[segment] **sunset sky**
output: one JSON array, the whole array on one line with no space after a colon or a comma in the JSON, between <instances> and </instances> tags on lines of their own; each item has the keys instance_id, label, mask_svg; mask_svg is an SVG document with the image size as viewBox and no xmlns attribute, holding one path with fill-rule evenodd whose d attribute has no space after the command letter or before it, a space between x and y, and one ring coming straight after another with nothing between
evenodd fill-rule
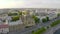
<instances>
[{"instance_id":1,"label":"sunset sky","mask_svg":"<svg viewBox=\"0 0 60 34\"><path fill-rule=\"evenodd\" d=\"M60 0L0 0L0 8L60 8Z\"/></svg>"}]
</instances>

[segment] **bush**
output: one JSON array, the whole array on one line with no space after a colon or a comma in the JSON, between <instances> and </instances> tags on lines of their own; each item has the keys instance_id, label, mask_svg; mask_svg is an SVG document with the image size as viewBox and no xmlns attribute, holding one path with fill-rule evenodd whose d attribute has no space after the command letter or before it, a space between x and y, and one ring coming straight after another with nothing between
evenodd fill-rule
<instances>
[{"instance_id":1,"label":"bush","mask_svg":"<svg viewBox=\"0 0 60 34\"><path fill-rule=\"evenodd\" d=\"M12 21L16 21L19 20L19 16L13 16L12 19Z\"/></svg>"}]
</instances>

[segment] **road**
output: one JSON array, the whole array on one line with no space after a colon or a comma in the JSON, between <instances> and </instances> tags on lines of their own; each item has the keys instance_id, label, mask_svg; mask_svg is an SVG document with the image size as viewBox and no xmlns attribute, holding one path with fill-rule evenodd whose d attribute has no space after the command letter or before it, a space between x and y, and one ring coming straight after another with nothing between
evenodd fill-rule
<instances>
[{"instance_id":1,"label":"road","mask_svg":"<svg viewBox=\"0 0 60 34\"><path fill-rule=\"evenodd\" d=\"M46 31L42 34L53 34L56 30L60 29L60 24L59 24L54 27L50 28Z\"/></svg>"},{"instance_id":2,"label":"road","mask_svg":"<svg viewBox=\"0 0 60 34\"><path fill-rule=\"evenodd\" d=\"M57 17L57 18L49 21L45 23L40 23L37 25L33 26L29 28L25 28L21 31L15 31L7 33L9 34L30 34L32 30L33 31L34 30L35 31L39 28L43 27L44 25L44 27L48 26L53 22L60 19L60 17Z\"/></svg>"}]
</instances>

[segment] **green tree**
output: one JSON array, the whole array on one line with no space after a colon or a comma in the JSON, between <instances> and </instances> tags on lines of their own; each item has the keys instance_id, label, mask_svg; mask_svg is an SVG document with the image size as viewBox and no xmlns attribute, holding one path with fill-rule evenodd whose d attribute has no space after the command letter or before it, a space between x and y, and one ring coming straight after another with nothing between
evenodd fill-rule
<instances>
[{"instance_id":1,"label":"green tree","mask_svg":"<svg viewBox=\"0 0 60 34\"><path fill-rule=\"evenodd\" d=\"M13 14L9 13L8 12L8 16L11 16Z\"/></svg>"},{"instance_id":2,"label":"green tree","mask_svg":"<svg viewBox=\"0 0 60 34\"><path fill-rule=\"evenodd\" d=\"M22 12L19 12L19 15L22 15Z\"/></svg>"},{"instance_id":3,"label":"green tree","mask_svg":"<svg viewBox=\"0 0 60 34\"><path fill-rule=\"evenodd\" d=\"M48 19L44 18L43 17L42 22L47 22L47 20Z\"/></svg>"},{"instance_id":4,"label":"green tree","mask_svg":"<svg viewBox=\"0 0 60 34\"><path fill-rule=\"evenodd\" d=\"M8 16L14 16L18 15L18 13L9 13Z\"/></svg>"},{"instance_id":5,"label":"green tree","mask_svg":"<svg viewBox=\"0 0 60 34\"><path fill-rule=\"evenodd\" d=\"M13 16L12 19L12 21L16 21L19 20L19 16Z\"/></svg>"},{"instance_id":6,"label":"green tree","mask_svg":"<svg viewBox=\"0 0 60 34\"><path fill-rule=\"evenodd\" d=\"M35 23L39 23L40 19L36 17L34 20L35 20Z\"/></svg>"},{"instance_id":7,"label":"green tree","mask_svg":"<svg viewBox=\"0 0 60 34\"><path fill-rule=\"evenodd\" d=\"M49 21L49 17L46 17L47 21Z\"/></svg>"},{"instance_id":8,"label":"green tree","mask_svg":"<svg viewBox=\"0 0 60 34\"><path fill-rule=\"evenodd\" d=\"M34 19L35 23L39 23L40 21L40 19L34 15L31 17Z\"/></svg>"},{"instance_id":9,"label":"green tree","mask_svg":"<svg viewBox=\"0 0 60 34\"><path fill-rule=\"evenodd\" d=\"M60 13L58 13L57 16L60 16Z\"/></svg>"}]
</instances>

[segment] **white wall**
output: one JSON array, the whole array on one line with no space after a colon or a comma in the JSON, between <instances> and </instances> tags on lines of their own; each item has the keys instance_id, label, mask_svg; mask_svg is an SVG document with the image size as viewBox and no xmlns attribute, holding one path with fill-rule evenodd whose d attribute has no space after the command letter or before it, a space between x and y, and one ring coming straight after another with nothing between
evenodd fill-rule
<instances>
[{"instance_id":1,"label":"white wall","mask_svg":"<svg viewBox=\"0 0 60 34\"><path fill-rule=\"evenodd\" d=\"M5 33L9 32L9 28L0 28L0 33Z\"/></svg>"},{"instance_id":2,"label":"white wall","mask_svg":"<svg viewBox=\"0 0 60 34\"><path fill-rule=\"evenodd\" d=\"M12 22L9 22L9 26L21 24L22 24L24 23L20 20Z\"/></svg>"}]
</instances>

